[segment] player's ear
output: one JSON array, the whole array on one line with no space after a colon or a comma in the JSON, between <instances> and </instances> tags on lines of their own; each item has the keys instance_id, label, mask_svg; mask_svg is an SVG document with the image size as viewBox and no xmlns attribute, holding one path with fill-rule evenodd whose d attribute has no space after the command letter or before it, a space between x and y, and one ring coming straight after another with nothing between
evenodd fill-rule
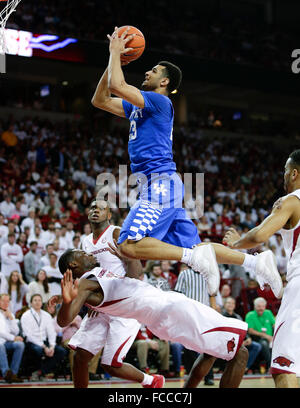
<instances>
[{"instance_id":1,"label":"player's ear","mask_svg":"<svg viewBox=\"0 0 300 408\"><path fill-rule=\"evenodd\" d=\"M292 177L293 181L295 181L297 177L298 177L300 173L299 173L298 169L294 168L292 172Z\"/></svg>"},{"instance_id":2,"label":"player's ear","mask_svg":"<svg viewBox=\"0 0 300 408\"><path fill-rule=\"evenodd\" d=\"M166 77L163 77L161 81L161 86L163 87L167 87L170 82L170 79Z\"/></svg>"}]
</instances>

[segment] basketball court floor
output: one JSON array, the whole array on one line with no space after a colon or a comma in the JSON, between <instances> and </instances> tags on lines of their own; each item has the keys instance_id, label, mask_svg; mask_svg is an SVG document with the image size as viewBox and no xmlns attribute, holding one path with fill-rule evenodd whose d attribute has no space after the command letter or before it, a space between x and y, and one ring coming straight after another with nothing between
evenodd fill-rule
<instances>
[{"instance_id":1,"label":"basketball court floor","mask_svg":"<svg viewBox=\"0 0 300 408\"><path fill-rule=\"evenodd\" d=\"M0 388L65 388L73 388L73 384L71 381L67 381L63 379L58 379L57 381L53 380L37 382L24 381L24 383L18 384L8 384L4 382L0 382ZM246 375L243 379L239 388L251 388L255 389L260 388L275 388L273 380L270 375ZM110 379L112 380L90 381L89 388L141 388L140 384L115 378ZM167 379L164 388L182 388L184 383L184 379ZM213 386L205 386L203 382L197 388L204 388L208 389L213 388L218 388L219 386L220 375L215 373Z\"/></svg>"}]
</instances>

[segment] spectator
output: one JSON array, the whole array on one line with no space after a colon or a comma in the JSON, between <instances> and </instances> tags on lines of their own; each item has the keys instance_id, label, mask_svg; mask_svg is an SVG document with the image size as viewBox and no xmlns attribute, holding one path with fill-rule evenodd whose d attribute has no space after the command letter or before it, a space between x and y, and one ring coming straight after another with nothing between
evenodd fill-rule
<instances>
[{"instance_id":1,"label":"spectator","mask_svg":"<svg viewBox=\"0 0 300 408\"><path fill-rule=\"evenodd\" d=\"M34 357L36 362L38 362L39 369L32 374L32 379L42 378L49 373L56 369L63 360L66 355L66 351L63 347L56 345L56 333L53 319L50 314L42 309L42 297L38 294L34 294L30 300L30 309L23 314L21 318L21 325L26 342L26 348Z\"/></svg>"},{"instance_id":2,"label":"spectator","mask_svg":"<svg viewBox=\"0 0 300 408\"><path fill-rule=\"evenodd\" d=\"M222 299L222 305L223 303L222 310L222 314L224 311L224 304L226 300L230 295L231 293L231 289L229 285L227 284L223 284L221 288L220 292Z\"/></svg>"},{"instance_id":3,"label":"spectator","mask_svg":"<svg viewBox=\"0 0 300 408\"><path fill-rule=\"evenodd\" d=\"M262 348L261 344L257 342L252 340L248 333L247 335L244 341L243 340L243 345L247 347L249 354L246 370L247 373L251 368ZM241 316L238 314L234 312L236 306L236 302L234 298L229 296L225 299L224 306L224 310L223 315L227 317L236 318L242 320L243 320Z\"/></svg>"},{"instance_id":4,"label":"spectator","mask_svg":"<svg viewBox=\"0 0 300 408\"><path fill-rule=\"evenodd\" d=\"M24 218L21 223L21 230L24 231L25 231L25 228L28 227L31 229L29 230L33 230L34 226L35 213L35 209L32 207L30 207L28 213L28 217Z\"/></svg>"},{"instance_id":5,"label":"spectator","mask_svg":"<svg viewBox=\"0 0 300 408\"><path fill-rule=\"evenodd\" d=\"M132 347L137 353L138 361L140 370L146 373L149 372L148 361L147 363L148 354L149 350L154 350L157 352L158 358L160 362L159 372L166 377L169 377L169 343L163 340L161 340L155 337L152 332L143 325L142 325L132 346Z\"/></svg>"},{"instance_id":6,"label":"spectator","mask_svg":"<svg viewBox=\"0 0 300 408\"><path fill-rule=\"evenodd\" d=\"M161 276L168 281L171 290L173 290L174 289L177 281L177 276L172 272L172 268L170 262L171 261L165 260L160 262L162 272Z\"/></svg>"},{"instance_id":7,"label":"spectator","mask_svg":"<svg viewBox=\"0 0 300 408\"><path fill-rule=\"evenodd\" d=\"M5 219L3 215L3 214L0 213L0 249L3 242L4 238L6 238L8 234L8 228L5 224Z\"/></svg>"},{"instance_id":8,"label":"spectator","mask_svg":"<svg viewBox=\"0 0 300 408\"><path fill-rule=\"evenodd\" d=\"M51 253L49 259L50 257L50 265L47 265L43 268L47 275L48 281L49 283L51 296L58 295L62 294L61 293L61 280L63 277L57 265L57 256L55 253Z\"/></svg>"},{"instance_id":9,"label":"spectator","mask_svg":"<svg viewBox=\"0 0 300 408\"><path fill-rule=\"evenodd\" d=\"M55 223L53 221L49 221L47 227L48 225L48 229L44 232L44 238L45 240L48 244L53 242L56 236L55 235Z\"/></svg>"},{"instance_id":10,"label":"spectator","mask_svg":"<svg viewBox=\"0 0 300 408\"><path fill-rule=\"evenodd\" d=\"M35 280L30 282L28 286L28 291L26 294L26 300L27 304L30 304L30 300L33 295L35 294L39 294L42 298L42 303L45 304L47 303L51 296L48 280L46 272L42 269L41 269L37 272Z\"/></svg>"},{"instance_id":11,"label":"spectator","mask_svg":"<svg viewBox=\"0 0 300 408\"><path fill-rule=\"evenodd\" d=\"M22 275L22 274L17 271L12 271L9 277L8 282L8 293L10 296L11 302L10 304L12 312L15 316L18 311L22 309L24 296L25 296L28 291L28 286L24 281Z\"/></svg>"},{"instance_id":12,"label":"spectator","mask_svg":"<svg viewBox=\"0 0 300 408\"><path fill-rule=\"evenodd\" d=\"M80 249L80 236L76 235L75 235L72 240L72 248L76 249Z\"/></svg>"},{"instance_id":13,"label":"spectator","mask_svg":"<svg viewBox=\"0 0 300 408\"><path fill-rule=\"evenodd\" d=\"M28 283L29 283L35 280L36 274L38 267L40 257L37 253L37 247L38 243L36 241L32 241L29 246L30 247L30 251L25 255L24 260L24 264L25 278L27 282Z\"/></svg>"},{"instance_id":14,"label":"spectator","mask_svg":"<svg viewBox=\"0 0 300 408\"><path fill-rule=\"evenodd\" d=\"M0 294L7 293L8 291L8 283L7 279L1 271L0 274Z\"/></svg>"},{"instance_id":15,"label":"spectator","mask_svg":"<svg viewBox=\"0 0 300 408\"><path fill-rule=\"evenodd\" d=\"M263 360L265 361L267 371L269 369L271 360L271 348L273 337L273 331L275 323L275 318L272 312L266 309L267 302L263 297L259 297L254 300L254 308L255 310L248 312L245 318L246 323L248 323L248 330L249 334L253 340L261 344L262 348L261 352Z\"/></svg>"},{"instance_id":16,"label":"spectator","mask_svg":"<svg viewBox=\"0 0 300 408\"><path fill-rule=\"evenodd\" d=\"M155 263L151 266L149 276L148 283L152 285L153 286L158 287L163 290L167 291L170 290L170 286L167 280L162 277L162 270L159 262L157 263Z\"/></svg>"},{"instance_id":17,"label":"spectator","mask_svg":"<svg viewBox=\"0 0 300 408\"><path fill-rule=\"evenodd\" d=\"M24 381L17 376L18 374L24 350L24 343L23 339L19 334L19 325L13 314L9 309L10 296L3 292L0 296L0 368L5 381L9 383L15 382L19 383ZM8 352L12 352L11 364L9 367L8 358Z\"/></svg>"},{"instance_id":18,"label":"spectator","mask_svg":"<svg viewBox=\"0 0 300 408\"><path fill-rule=\"evenodd\" d=\"M43 232L40 226L39 225L35 225L33 231L30 235L28 239L28 241L29 245L32 241L37 242L36 254L40 257L43 257L41 256L45 255L45 249L46 243L45 241Z\"/></svg>"},{"instance_id":19,"label":"spectator","mask_svg":"<svg viewBox=\"0 0 300 408\"><path fill-rule=\"evenodd\" d=\"M211 224L208 220L207 216L203 215L200 219L200 221L197 225L197 227L199 235L205 235L203 236L211 235Z\"/></svg>"},{"instance_id":20,"label":"spectator","mask_svg":"<svg viewBox=\"0 0 300 408\"><path fill-rule=\"evenodd\" d=\"M8 242L3 244L1 248L1 272L7 277L9 277L10 273L15 270L21 272L20 264L23 260L23 253L21 247L15 243L15 233L8 233Z\"/></svg>"},{"instance_id":21,"label":"spectator","mask_svg":"<svg viewBox=\"0 0 300 408\"><path fill-rule=\"evenodd\" d=\"M90 223L85 223L87 224L84 224L83 230L83 234L82 234L80 239L81 241L82 244L83 239L90 235L92 231L91 232L91 228Z\"/></svg>"},{"instance_id":22,"label":"spectator","mask_svg":"<svg viewBox=\"0 0 300 408\"><path fill-rule=\"evenodd\" d=\"M15 206L12 201L12 197L11 196L7 194L5 197L5 198L0 204L0 211L3 216L8 219L15 213Z\"/></svg>"},{"instance_id":23,"label":"spectator","mask_svg":"<svg viewBox=\"0 0 300 408\"><path fill-rule=\"evenodd\" d=\"M47 243L45 249L46 247L46 254L42 257L41 257L39 265L39 269L41 269L45 266L51 265L50 264L50 256L53 252L54 254L54 247L53 243Z\"/></svg>"},{"instance_id":24,"label":"spectator","mask_svg":"<svg viewBox=\"0 0 300 408\"><path fill-rule=\"evenodd\" d=\"M229 274L229 278L232 279L232 287L231 294L233 298L237 298L240 295L242 287L247 287L248 283L248 277L245 270L242 266L236 265L228 265Z\"/></svg>"}]
</instances>

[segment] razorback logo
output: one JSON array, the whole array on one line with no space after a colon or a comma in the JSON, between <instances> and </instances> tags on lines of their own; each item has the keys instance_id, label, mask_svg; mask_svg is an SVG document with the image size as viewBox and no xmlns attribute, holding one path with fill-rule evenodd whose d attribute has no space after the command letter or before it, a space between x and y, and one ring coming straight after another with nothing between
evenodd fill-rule
<instances>
[{"instance_id":1,"label":"razorback logo","mask_svg":"<svg viewBox=\"0 0 300 408\"><path fill-rule=\"evenodd\" d=\"M233 338L227 342L227 349L228 353L233 352L235 347L235 339Z\"/></svg>"},{"instance_id":2,"label":"razorback logo","mask_svg":"<svg viewBox=\"0 0 300 408\"><path fill-rule=\"evenodd\" d=\"M278 357L273 360L273 363L277 363L278 364L282 367L285 366L289 367L292 364L294 364L294 362L290 360L285 357L281 356Z\"/></svg>"}]
</instances>

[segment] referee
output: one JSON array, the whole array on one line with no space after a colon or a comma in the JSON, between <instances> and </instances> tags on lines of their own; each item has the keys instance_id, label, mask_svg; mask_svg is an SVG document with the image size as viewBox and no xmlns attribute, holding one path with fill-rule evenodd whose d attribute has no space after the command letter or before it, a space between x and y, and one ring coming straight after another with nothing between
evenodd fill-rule
<instances>
[{"instance_id":1,"label":"referee","mask_svg":"<svg viewBox=\"0 0 300 408\"><path fill-rule=\"evenodd\" d=\"M202 303L213 308L216 306L215 297L209 296L206 282L203 276L199 273L190 268L186 267L179 274L177 282L174 290L181 293L194 300ZM213 367L204 378L204 385L214 385L213 374ZM187 354L192 353L195 358L199 355L198 354L189 350L186 350Z\"/></svg>"}]
</instances>

